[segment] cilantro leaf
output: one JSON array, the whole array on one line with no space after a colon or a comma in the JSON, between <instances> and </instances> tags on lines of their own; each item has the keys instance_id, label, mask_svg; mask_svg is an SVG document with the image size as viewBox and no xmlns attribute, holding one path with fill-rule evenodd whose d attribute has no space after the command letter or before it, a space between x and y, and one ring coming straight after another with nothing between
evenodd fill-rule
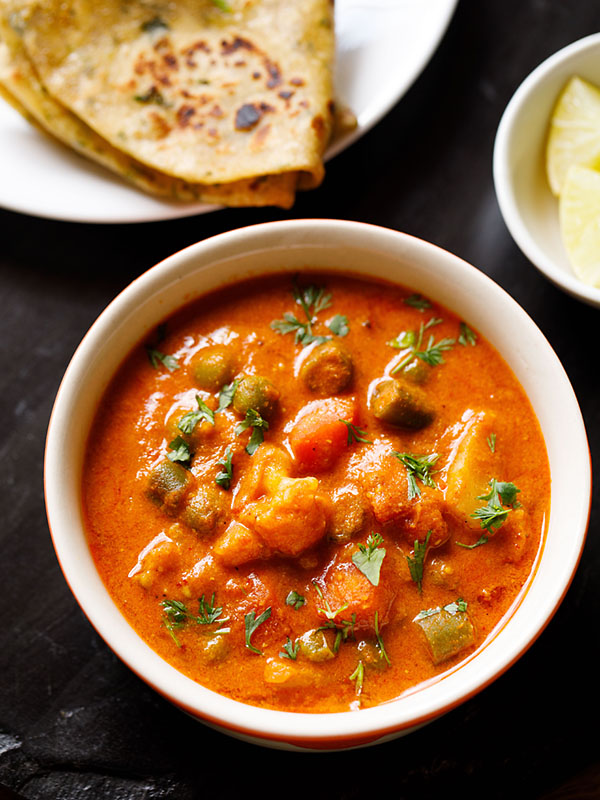
<instances>
[{"instance_id":1,"label":"cilantro leaf","mask_svg":"<svg viewBox=\"0 0 600 800\"><path fill-rule=\"evenodd\" d=\"M386 552L385 548L381 547L383 540L380 534L372 534L368 537L366 545L362 544L358 544L359 550L353 554L352 559L354 564L365 576L373 586L378 586L380 579L380 571Z\"/></svg>"},{"instance_id":2,"label":"cilantro leaf","mask_svg":"<svg viewBox=\"0 0 600 800\"><path fill-rule=\"evenodd\" d=\"M429 542L432 532L430 529L427 534L424 542L420 542L418 539L414 541L414 556L406 556L411 578L417 585L419 592L422 592L422 585L424 570L424 563L427 552Z\"/></svg>"},{"instance_id":3,"label":"cilantro leaf","mask_svg":"<svg viewBox=\"0 0 600 800\"><path fill-rule=\"evenodd\" d=\"M431 308L432 305L430 301L422 295L417 293L414 293L408 297L404 298L403 302L407 305L415 308L422 312L427 309Z\"/></svg>"},{"instance_id":4,"label":"cilantro leaf","mask_svg":"<svg viewBox=\"0 0 600 800\"><path fill-rule=\"evenodd\" d=\"M227 490L230 488L231 481L233 477L233 470L231 446L227 446L225 453L224 458L218 461L217 464L221 465L225 468L215 476L215 482L224 489Z\"/></svg>"},{"instance_id":5,"label":"cilantro leaf","mask_svg":"<svg viewBox=\"0 0 600 800\"><path fill-rule=\"evenodd\" d=\"M155 369L157 369L161 363L170 373L180 368L178 360L175 356L166 354L159 350L150 346L145 347L150 362Z\"/></svg>"},{"instance_id":6,"label":"cilantro leaf","mask_svg":"<svg viewBox=\"0 0 600 800\"><path fill-rule=\"evenodd\" d=\"M180 463L184 466L188 466L193 456L193 454L188 444L183 437L179 436L169 443L170 452L167 453L167 456L171 461Z\"/></svg>"},{"instance_id":7,"label":"cilantro leaf","mask_svg":"<svg viewBox=\"0 0 600 800\"><path fill-rule=\"evenodd\" d=\"M283 646L283 651L280 651L279 655L283 658L287 658L292 660L296 660L298 655L299 647L299 642L293 642L288 635L286 643Z\"/></svg>"},{"instance_id":8,"label":"cilantro leaf","mask_svg":"<svg viewBox=\"0 0 600 800\"><path fill-rule=\"evenodd\" d=\"M260 625L264 623L271 615L272 607L268 607L258 618L254 617L256 612L252 611L245 615L245 644L247 648L256 653L262 655L262 651L253 646L251 642L251 637Z\"/></svg>"},{"instance_id":9,"label":"cilantro leaf","mask_svg":"<svg viewBox=\"0 0 600 800\"><path fill-rule=\"evenodd\" d=\"M357 695L360 695L362 692L364 681L364 665L362 660L359 660L356 668L353 672L348 679L355 682L355 691Z\"/></svg>"},{"instance_id":10,"label":"cilantro leaf","mask_svg":"<svg viewBox=\"0 0 600 800\"><path fill-rule=\"evenodd\" d=\"M376 609L375 616L375 625L374 625L376 637L381 654L384 659L388 665L392 665L390 659L385 649L382 637L380 633L379 626L378 612Z\"/></svg>"},{"instance_id":11,"label":"cilantro leaf","mask_svg":"<svg viewBox=\"0 0 600 800\"><path fill-rule=\"evenodd\" d=\"M300 343L303 347L314 342L323 343L330 337L314 336L312 329L317 313L331 306L331 294L326 292L323 288L313 285L300 287L295 279L292 291L295 302L303 309L305 319L301 320L291 312L285 312L282 319L272 321L270 327L282 335L294 333L296 345Z\"/></svg>"},{"instance_id":12,"label":"cilantro leaf","mask_svg":"<svg viewBox=\"0 0 600 800\"><path fill-rule=\"evenodd\" d=\"M343 419L338 420L343 423L347 427L348 431L347 442L348 446L354 442L359 443L372 443L372 441L365 438L366 431L359 428L350 422Z\"/></svg>"},{"instance_id":13,"label":"cilantro leaf","mask_svg":"<svg viewBox=\"0 0 600 800\"><path fill-rule=\"evenodd\" d=\"M443 610L452 615L459 613L465 613L467 610L467 602L461 598L458 598L457 600L442 607L438 606L430 609L422 610L415 616L413 621L417 621L438 614Z\"/></svg>"},{"instance_id":14,"label":"cilantro leaf","mask_svg":"<svg viewBox=\"0 0 600 800\"><path fill-rule=\"evenodd\" d=\"M229 407L233 401L239 383L239 379L236 379L229 384L224 385L220 391L218 398L218 406L216 410L217 414Z\"/></svg>"},{"instance_id":15,"label":"cilantro leaf","mask_svg":"<svg viewBox=\"0 0 600 800\"><path fill-rule=\"evenodd\" d=\"M244 420L238 424L235 430L236 435L239 435L250 427L252 428L252 434L246 446L246 452L252 456L264 439L263 430L269 429L269 423L254 409L250 407L246 413Z\"/></svg>"},{"instance_id":16,"label":"cilantro leaf","mask_svg":"<svg viewBox=\"0 0 600 800\"><path fill-rule=\"evenodd\" d=\"M458 343L464 346L469 346L467 345L475 346L477 342L477 335L466 323L461 321L460 324L460 333L458 337Z\"/></svg>"},{"instance_id":17,"label":"cilantro leaf","mask_svg":"<svg viewBox=\"0 0 600 800\"><path fill-rule=\"evenodd\" d=\"M422 493L417 483L417 479L421 481L424 485L434 488L436 485L432 477L432 469L439 458L439 454L434 453L423 455L418 455L407 453L394 452L393 455L397 457L405 467L408 473L409 487L408 499L412 499Z\"/></svg>"},{"instance_id":18,"label":"cilantro leaf","mask_svg":"<svg viewBox=\"0 0 600 800\"><path fill-rule=\"evenodd\" d=\"M455 345L455 340L450 338L445 338L436 343L432 334L424 350L415 350L414 355L431 366L437 366L444 362L442 353L450 349Z\"/></svg>"},{"instance_id":19,"label":"cilantro leaf","mask_svg":"<svg viewBox=\"0 0 600 800\"><path fill-rule=\"evenodd\" d=\"M482 529L486 531L474 544L468 545L457 541L458 545L467 549L473 549L486 543L489 539L506 521L511 510L520 506L517 500L517 494L521 492L512 482L501 482L493 479L488 483L491 488L490 493L478 497L478 499L487 501L486 505L476 509L470 516L479 521Z\"/></svg>"},{"instance_id":20,"label":"cilantro leaf","mask_svg":"<svg viewBox=\"0 0 600 800\"><path fill-rule=\"evenodd\" d=\"M196 395L196 401L198 406L198 410L193 410L187 413L179 420L178 427L184 434L189 435L193 432L198 424L206 420L214 426L214 412L210 409L199 395Z\"/></svg>"},{"instance_id":21,"label":"cilantro leaf","mask_svg":"<svg viewBox=\"0 0 600 800\"><path fill-rule=\"evenodd\" d=\"M162 623L167 629L171 637L179 648L181 645L174 631L181 629L192 623L203 625L219 622L219 628L213 632L219 634L229 633L231 629L222 627L229 619L220 617L223 609L214 607L214 592L210 604L205 601L204 594L199 600L199 612L197 616L191 613L183 601L173 600L163 600L160 605L163 609L163 618Z\"/></svg>"},{"instance_id":22,"label":"cilantro leaf","mask_svg":"<svg viewBox=\"0 0 600 800\"><path fill-rule=\"evenodd\" d=\"M345 315L337 314L329 321L328 326L329 330L334 334L341 337L346 336L349 332L348 318Z\"/></svg>"},{"instance_id":23,"label":"cilantro leaf","mask_svg":"<svg viewBox=\"0 0 600 800\"><path fill-rule=\"evenodd\" d=\"M221 625L229 621L229 618L222 618L221 615L223 608L214 606L215 598L215 593L213 593L210 602L205 601L205 597L203 594L199 601L199 613L195 620L197 624L208 625L217 622ZM229 629L227 629L221 627L214 633L222 633L229 632Z\"/></svg>"},{"instance_id":24,"label":"cilantro leaf","mask_svg":"<svg viewBox=\"0 0 600 800\"><path fill-rule=\"evenodd\" d=\"M306 599L301 595L294 590L291 590L288 594L285 601L286 605L293 607L296 611L306 604Z\"/></svg>"},{"instance_id":25,"label":"cilantro leaf","mask_svg":"<svg viewBox=\"0 0 600 800\"><path fill-rule=\"evenodd\" d=\"M487 495L478 496L478 499L488 501L486 506L481 507L475 510L470 516L479 520L482 528L486 530L491 534L495 533L505 522L511 508L515 507L517 499L517 495L520 491L512 482L499 482L494 479L489 482L491 490ZM502 507L507 505L507 509Z\"/></svg>"},{"instance_id":26,"label":"cilantro leaf","mask_svg":"<svg viewBox=\"0 0 600 800\"><path fill-rule=\"evenodd\" d=\"M433 367L444 363L443 353L453 347L455 343L455 339L444 338L436 343L434 336L430 335L427 345L423 348L423 341L425 332L432 327L441 324L443 320L432 316L426 323L421 323L418 331L406 331L388 342L389 346L408 351L391 372L394 374L404 369L415 359L419 359Z\"/></svg>"}]
</instances>

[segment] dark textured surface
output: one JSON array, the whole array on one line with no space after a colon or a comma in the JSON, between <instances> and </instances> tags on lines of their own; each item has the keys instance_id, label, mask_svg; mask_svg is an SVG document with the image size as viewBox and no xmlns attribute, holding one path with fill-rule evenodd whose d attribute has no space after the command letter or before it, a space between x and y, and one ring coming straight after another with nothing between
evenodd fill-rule
<instances>
[{"instance_id":1,"label":"dark textured surface","mask_svg":"<svg viewBox=\"0 0 600 800\"><path fill-rule=\"evenodd\" d=\"M318 191L301 196L292 212L233 210L177 221L135 226L98 226L51 222L0 210L0 458L2 481L2 523L0 527L0 579L4 597L0 636L0 782L31 800L97 798L111 800L189 800L215 794L227 797L250 793L273 797L360 798L371 794L398 798L456 796L480 798L600 797L600 763L594 730L598 710L596 630L600 576L597 501L593 503L590 530L582 562L566 600L540 639L504 676L462 706L410 736L360 752L301 755L262 749L221 735L187 718L151 691L118 661L92 630L68 590L53 553L44 512L42 478L44 437L54 396L73 350L98 313L131 279L163 257L195 241L230 228L283 217L334 217L378 223L433 241L482 268L525 307L558 353L577 393L587 425L593 460L600 446L599 372L594 354L600 311L580 304L546 282L518 251L501 220L492 185L491 160L494 133L505 105L524 76L551 52L600 28L600 6L590 0L461 0L445 39L423 74L398 106L364 138L329 164L326 182Z\"/></svg>"}]
</instances>

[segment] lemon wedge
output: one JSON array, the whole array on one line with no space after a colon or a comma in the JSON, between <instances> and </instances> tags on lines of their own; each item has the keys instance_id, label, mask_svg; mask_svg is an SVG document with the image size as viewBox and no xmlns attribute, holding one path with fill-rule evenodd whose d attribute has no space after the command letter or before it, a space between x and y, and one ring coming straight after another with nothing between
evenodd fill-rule
<instances>
[{"instance_id":1,"label":"lemon wedge","mask_svg":"<svg viewBox=\"0 0 600 800\"><path fill-rule=\"evenodd\" d=\"M569 167L576 165L600 169L600 89L577 76L569 80L559 97L554 108L550 123L546 152L546 169L551 190L556 196L560 195Z\"/></svg>"},{"instance_id":2,"label":"lemon wedge","mask_svg":"<svg viewBox=\"0 0 600 800\"><path fill-rule=\"evenodd\" d=\"M571 264L576 275L584 282L592 286L600 287L600 172L584 167L572 166L567 173L559 199L559 214L561 234Z\"/></svg>"}]
</instances>

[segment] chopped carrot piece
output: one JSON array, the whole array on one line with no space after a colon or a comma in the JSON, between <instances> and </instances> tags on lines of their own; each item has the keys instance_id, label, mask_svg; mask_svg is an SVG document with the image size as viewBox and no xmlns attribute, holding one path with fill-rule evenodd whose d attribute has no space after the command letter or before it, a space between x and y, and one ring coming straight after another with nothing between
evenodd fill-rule
<instances>
[{"instance_id":1,"label":"chopped carrot piece","mask_svg":"<svg viewBox=\"0 0 600 800\"><path fill-rule=\"evenodd\" d=\"M289 441L295 460L301 469L312 472L322 471L330 467L347 447L348 439L348 427L343 421L355 424L357 417L357 407L354 399L331 398L325 400L312 402L303 409L289 435Z\"/></svg>"}]
</instances>

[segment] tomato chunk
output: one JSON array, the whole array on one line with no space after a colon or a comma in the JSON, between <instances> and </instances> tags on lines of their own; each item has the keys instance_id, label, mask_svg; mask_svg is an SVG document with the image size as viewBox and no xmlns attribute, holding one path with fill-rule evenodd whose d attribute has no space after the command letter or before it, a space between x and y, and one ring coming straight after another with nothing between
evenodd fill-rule
<instances>
[{"instance_id":1,"label":"tomato chunk","mask_svg":"<svg viewBox=\"0 0 600 800\"><path fill-rule=\"evenodd\" d=\"M357 420L357 406L354 398L330 398L324 400L311 402L301 411L289 435L289 442L296 462L301 469L316 472L322 471L330 467L347 447L349 428L343 421L355 425Z\"/></svg>"}]
</instances>

